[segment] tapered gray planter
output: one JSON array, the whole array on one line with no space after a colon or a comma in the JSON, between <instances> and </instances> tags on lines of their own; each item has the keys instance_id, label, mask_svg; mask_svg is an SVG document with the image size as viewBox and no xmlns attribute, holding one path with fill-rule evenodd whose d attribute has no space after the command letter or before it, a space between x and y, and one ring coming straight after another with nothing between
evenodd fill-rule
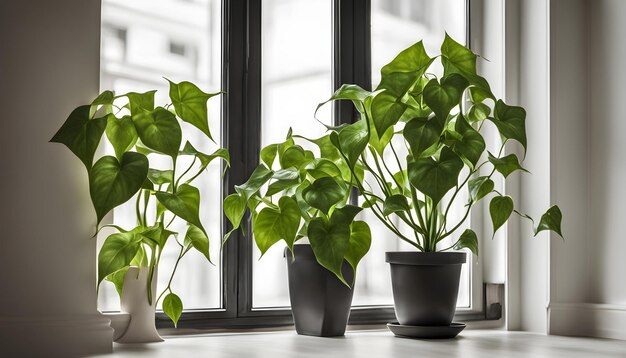
<instances>
[{"instance_id":1,"label":"tapered gray planter","mask_svg":"<svg viewBox=\"0 0 626 358\"><path fill-rule=\"evenodd\" d=\"M386 252L386 262L390 263L395 311L399 324L410 326L450 326L455 313L458 294L461 266L466 260L466 254L462 252Z\"/></svg>"},{"instance_id":2,"label":"tapered gray planter","mask_svg":"<svg viewBox=\"0 0 626 358\"><path fill-rule=\"evenodd\" d=\"M350 311L353 294L353 290L346 286L331 272L319 265L314 255L310 245L294 245L295 261L287 247L285 251L285 256L287 260L288 269L290 302L297 334L325 337L340 336L344 335ZM345 261L342 268L343 276L347 282L352 282L354 273L350 265Z\"/></svg>"}]
</instances>

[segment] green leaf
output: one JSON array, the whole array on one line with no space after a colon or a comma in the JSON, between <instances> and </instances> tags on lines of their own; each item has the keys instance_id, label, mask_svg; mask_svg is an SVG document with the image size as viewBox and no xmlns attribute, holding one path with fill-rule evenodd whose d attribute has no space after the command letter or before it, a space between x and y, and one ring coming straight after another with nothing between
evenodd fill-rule
<instances>
[{"instance_id":1,"label":"green leaf","mask_svg":"<svg viewBox=\"0 0 626 358\"><path fill-rule=\"evenodd\" d=\"M407 212L411 209L407 199L404 195L399 194L395 194L386 198L384 202L383 209L383 216L387 216L393 213L402 212Z\"/></svg>"},{"instance_id":2,"label":"green leaf","mask_svg":"<svg viewBox=\"0 0 626 358\"><path fill-rule=\"evenodd\" d=\"M206 233L200 221L199 216L200 195L198 189L188 184L183 184L178 187L176 194L165 192L156 192L155 195L158 201L170 211L187 222L196 226L206 234Z\"/></svg>"},{"instance_id":3,"label":"green leaf","mask_svg":"<svg viewBox=\"0 0 626 358\"><path fill-rule=\"evenodd\" d=\"M418 190L432 199L434 204L437 204L446 193L458 183L458 177L463 167L463 163L460 157L447 147L443 147L438 161L430 157L417 160L408 164L408 178L410 183Z\"/></svg>"},{"instance_id":4,"label":"green leaf","mask_svg":"<svg viewBox=\"0 0 626 358\"><path fill-rule=\"evenodd\" d=\"M391 141L394 134L394 131L392 127L388 128L382 136L379 136L375 126L370 116L368 116L369 126L369 142L370 146L374 148L378 154L382 157L384 152L388 145Z\"/></svg>"},{"instance_id":5,"label":"green leaf","mask_svg":"<svg viewBox=\"0 0 626 358\"><path fill-rule=\"evenodd\" d=\"M467 114L467 119L470 123L479 122L485 119L490 115L491 109L486 105L482 103L476 103L472 105Z\"/></svg>"},{"instance_id":6,"label":"green leaf","mask_svg":"<svg viewBox=\"0 0 626 358\"><path fill-rule=\"evenodd\" d=\"M192 83L184 81L177 84L168 80L170 87L169 95L177 115L184 121L191 124L200 130L213 140L209 129L207 103L209 98L221 94L221 92L210 94L205 93Z\"/></svg>"},{"instance_id":7,"label":"green leaf","mask_svg":"<svg viewBox=\"0 0 626 358\"><path fill-rule=\"evenodd\" d=\"M552 231L558 234L562 239L563 237L561 229L562 215L560 208L556 205L554 205L543 214L537 227L535 231L535 237L539 232L547 230Z\"/></svg>"},{"instance_id":8,"label":"green leaf","mask_svg":"<svg viewBox=\"0 0 626 358\"><path fill-rule=\"evenodd\" d=\"M304 150L301 146L297 145L293 145L286 149L283 154L279 157L279 161L282 168L289 168L293 167L299 169L305 166L313 160L313 156L312 152Z\"/></svg>"},{"instance_id":9,"label":"green leaf","mask_svg":"<svg viewBox=\"0 0 626 358\"><path fill-rule=\"evenodd\" d=\"M129 266L127 266L111 274L109 274L106 278L106 280L113 283L119 296L122 297L123 291L123 286L125 281L125 277L127 272L129 268Z\"/></svg>"},{"instance_id":10,"label":"green leaf","mask_svg":"<svg viewBox=\"0 0 626 358\"><path fill-rule=\"evenodd\" d=\"M139 137L146 146L156 151L175 158L178 154L182 139L182 133L181 128L174 114L161 107L157 107L154 111L144 111L137 115L132 117L134 123Z\"/></svg>"},{"instance_id":11,"label":"green leaf","mask_svg":"<svg viewBox=\"0 0 626 358\"><path fill-rule=\"evenodd\" d=\"M253 231L256 244L262 255L273 245L280 240L284 240L291 251L292 250L301 219L300 210L296 201L290 197L285 196L280 198L278 205L278 209L267 207L263 209L254 217L253 226Z\"/></svg>"},{"instance_id":12,"label":"green leaf","mask_svg":"<svg viewBox=\"0 0 626 358\"><path fill-rule=\"evenodd\" d=\"M98 287L105 278L111 274L128 266L136 254L141 243L141 237L133 232L127 232L125 233L116 233L107 237L102 246L98 255Z\"/></svg>"},{"instance_id":13,"label":"green leaf","mask_svg":"<svg viewBox=\"0 0 626 358\"><path fill-rule=\"evenodd\" d=\"M170 292L164 299L162 305L163 312L171 319L175 327L177 327L177 323L182 313L183 309L183 305L181 299L175 294Z\"/></svg>"},{"instance_id":14,"label":"green leaf","mask_svg":"<svg viewBox=\"0 0 626 358\"><path fill-rule=\"evenodd\" d=\"M85 105L74 109L65 122L50 141L64 144L81 160L89 171L93 164L93 159L103 133L107 124L107 119L104 117L94 119L90 119L90 105Z\"/></svg>"},{"instance_id":15,"label":"green leaf","mask_svg":"<svg viewBox=\"0 0 626 358\"><path fill-rule=\"evenodd\" d=\"M317 179L324 177L341 177L342 172L338 166L332 161L328 159L324 158L315 159L315 160L307 165L306 169L308 174Z\"/></svg>"},{"instance_id":16,"label":"green leaf","mask_svg":"<svg viewBox=\"0 0 626 358\"><path fill-rule=\"evenodd\" d=\"M422 118L414 118L407 122L403 131L403 136L409 145L412 154L414 158L420 158L423 154L427 155L432 154L428 149L436 145L443 130L441 123L434 117L430 119Z\"/></svg>"},{"instance_id":17,"label":"green leaf","mask_svg":"<svg viewBox=\"0 0 626 358\"><path fill-rule=\"evenodd\" d=\"M455 243L454 248L456 250L460 250L464 248L468 248L474 255L478 256L479 252L479 247L477 235L474 231L470 229L466 229L461 235L458 241Z\"/></svg>"},{"instance_id":18,"label":"green leaf","mask_svg":"<svg viewBox=\"0 0 626 358\"><path fill-rule=\"evenodd\" d=\"M526 151L527 148L527 140L525 124L526 111L522 107L506 105L502 100L497 100L494 112L494 118L489 118L496 126L503 137L507 139L512 139L518 141Z\"/></svg>"},{"instance_id":19,"label":"green leaf","mask_svg":"<svg viewBox=\"0 0 626 358\"><path fill-rule=\"evenodd\" d=\"M229 166L230 162L230 155L227 149L223 148L219 148L211 154L206 154L197 150L188 140L179 154L186 155L193 155L197 157L200 161L203 167L207 167L213 160L217 158L222 158Z\"/></svg>"},{"instance_id":20,"label":"green leaf","mask_svg":"<svg viewBox=\"0 0 626 358\"><path fill-rule=\"evenodd\" d=\"M369 141L369 132L366 120L360 120L341 129L338 134L340 149L346 156L351 167L354 167L359 157L365 149Z\"/></svg>"},{"instance_id":21,"label":"green leaf","mask_svg":"<svg viewBox=\"0 0 626 358\"><path fill-rule=\"evenodd\" d=\"M350 227L350 238L348 248L345 254L345 258L353 268L356 274L358 264L367 253L369 251L371 244L371 231L369 225L363 221L353 221ZM357 276L355 275L352 285L354 285Z\"/></svg>"},{"instance_id":22,"label":"green leaf","mask_svg":"<svg viewBox=\"0 0 626 358\"><path fill-rule=\"evenodd\" d=\"M124 153L130 150L134 146L138 139L138 135L133 122L130 116L124 116L118 119L112 114L107 115L107 123L105 131L106 135L114 149L117 158L121 158Z\"/></svg>"},{"instance_id":23,"label":"green leaf","mask_svg":"<svg viewBox=\"0 0 626 358\"><path fill-rule=\"evenodd\" d=\"M441 61L444 68L444 77L453 73L459 73L468 80L471 85L478 87L482 97L487 98L495 98L490 89L488 82L483 78L477 75L476 70L476 60L477 56L464 46L455 41L446 33L444 41L441 47Z\"/></svg>"},{"instance_id":24,"label":"green leaf","mask_svg":"<svg viewBox=\"0 0 626 358\"><path fill-rule=\"evenodd\" d=\"M358 111L362 113L364 112L363 105L364 100L372 93L356 85L352 84L343 84L331 97L331 98L319 104L316 108L314 115L315 116L320 107L327 103L331 101L338 100L351 100Z\"/></svg>"},{"instance_id":25,"label":"green leaf","mask_svg":"<svg viewBox=\"0 0 626 358\"><path fill-rule=\"evenodd\" d=\"M377 134L380 138L388 129L392 128L397 123L404 113L407 107L407 105L401 102L401 97L396 97L395 95L385 91L376 95L372 101L371 112L372 121Z\"/></svg>"},{"instance_id":26,"label":"green leaf","mask_svg":"<svg viewBox=\"0 0 626 358\"><path fill-rule=\"evenodd\" d=\"M346 206L335 210L328 221L324 218L318 217L311 220L308 225L307 234L318 263L333 273L346 285L350 286L343 277L341 270L344 258L348 252L350 246L351 232L351 225L356 215L361 209L351 205ZM357 259L361 250L356 246L354 254L351 259ZM367 238L361 237L354 238L361 243ZM359 232L359 236L365 233ZM362 229L360 226L356 229Z\"/></svg>"},{"instance_id":27,"label":"green leaf","mask_svg":"<svg viewBox=\"0 0 626 358\"><path fill-rule=\"evenodd\" d=\"M470 194L470 199L475 202L481 199L491 192L494 188L494 183L489 177L485 176L481 176L476 178L472 179L468 182L468 186Z\"/></svg>"},{"instance_id":28,"label":"green leaf","mask_svg":"<svg viewBox=\"0 0 626 358\"><path fill-rule=\"evenodd\" d=\"M177 234L172 231L165 229L163 223L157 223L159 224L141 232L141 235L145 237L152 242L151 247L154 247L154 244L158 245L161 249L164 248L170 236ZM161 204L157 202L157 205Z\"/></svg>"},{"instance_id":29,"label":"green leaf","mask_svg":"<svg viewBox=\"0 0 626 358\"><path fill-rule=\"evenodd\" d=\"M235 187L236 192L243 197L246 203L250 198L250 197L257 193L264 184L272 178L274 172L261 164L255 169L248 179L246 183Z\"/></svg>"},{"instance_id":30,"label":"green leaf","mask_svg":"<svg viewBox=\"0 0 626 358\"><path fill-rule=\"evenodd\" d=\"M456 118L455 131L463 137L460 140L452 139L451 148L463 158L465 158L471 165L469 166L473 169L481 157L486 147L485 142L481 134L470 125L460 113Z\"/></svg>"},{"instance_id":31,"label":"green leaf","mask_svg":"<svg viewBox=\"0 0 626 358\"><path fill-rule=\"evenodd\" d=\"M210 256L209 244L209 240L207 236L204 231L192 224L188 228L186 232L184 241L185 245L191 245L197 250L204 255L209 262L212 263Z\"/></svg>"},{"instance_id":32,"label":"green leaf","mask_svg":"<svg viewBox=\"0 0 626 358\"><path fill-rule=\"evenodd\" d=\"M148 258L145 249L142 245L140 245L135 256L131 261L129 265L132 266L143 267L147 267L148 265Z\"/></svg>"},{"instance_id":33,"label":"green leaf","mask_svg":"<svg viewBox=\"0 0 626 358\"><path fill-rule=\"evenodd\" d=\"M128 98L131 116L142 114L144 110L149 111L153 111L155 107L154 102L156 90L154 90L143 93L130 92L125 95Z\"/></svg>"},{"instance_id":34,"label":"green leaf","mask_svg":"<svg viewBox=\"0 0 626 358\"><path fill-rule=\"evenodd\" d=\"M173 183L173 177L174 173L173 170L161 170L149 168L148 173L148 178L152 183L156 185L171 184Z\"/></svg>"},{"instance_id":35,"label":"green leaf","mask_svg":"<svg viewBox=\"0 0 626 358\"><path fill-rule=\"evenodd\" d=\"M510 196L495 196L490 203L489 209L491 218L493 225L493 236L497 231L508 219L513 211L514 202Z\"/></svg>"},{"instance_id":36,"label":"green leaf","mask_svg":"<svg viewBox=\"0 0 626 358\"><path fill-rule=\"evenodd\" d=\"M283 191L294 187L300 184L300 180L298 179L282 179L284 180L279 180L272 183L268 186L268 191L264 194L267 196L271 196Z\"/></svg>"},{"instance_id":37,"label":"green leaf","mask_svg":"<svg viewBox=\"0 0 626 358\"><path fill-rule=\"evenodd\" d=\"M105 108L105 113L112 113L112 105L114 101L114 94L111 90L106 90L101 93L92 101L90 111L90 117L98 110L97 106L101 106Z\"/></svg>"},{"instance_id":38,"label":"green leaf","mask_svg":"<svg viewBox=\"0 0 626 358\"><path fill-rule=\"evenodd\" d=\"M238 194L234 193L227 196L224 200L223 205L223 209L226 216L233 226L233 230L239 228L242 219L245 213L246 209L246 202L245 198Z\"/></svg>"},{"instance_id":39,"label":"green leaf","mask_svg":"<svg viewBox=\"0 0 626 358\"><path fill-rule=\"evenodd\" d=\"M521 170L525 172L529 171L521 166L517 157L514 153L506 156L502 158L498 158L494 157L491 153L488 153L488 160L494 165L495 169L499 172L506 178L508 175L517 170Z\"/></svg>"},{"instance_id":40,"label":"green leaf","mask_svg":"<svg viewBox=\"0 0 626 358\"><path fill-rule=\"evenodd\" d=\"M461 99L464 90L468 85L467 81L463 76L453 73L441 79L441 85L436 79L432 79L428 82L423 91L423 98L428 107L432 109L438 119L443 123L445 123L452 108L458 105Z\"/></svg>"},{"instance_id":41,"label":"green leaf","mask_svg":"<svg viewBox=\"0 0 626 358\"><path fill-rule=\"evenodd\" d=\"M142 154L131 152L127 152L123 154L121 161L112 156L104 156L96 162L89 174L89 180L90 194L97 216L97 226L101 222L102 218L111 210L129 200L133 195L139 191L147 177L149 163L147 157Z\"/></svg>"},{"instance_id":42,"label":"green leaf","mask_svg":"<svg viewBox=\"0 0 626 358\"><path fill-rule=\"evenodd\" d=\"M271 144L261 149L260 155L262 162L266 164L268 168L272 168L274 161L277 156L282 157L282 156L286 149L294 145L293 137L288 137L286 141L282 143Z\"/></svg>"},{"instance_id":43,"label":"green leaf","mask_svg":"<svg viewBox=\"0 0 626 358\"><path fill-rule=\"evenodd\" d=\"M328 177L324 177L314 181L310 186L309 186L303 190L302 195L305 201L311 206L321 211L325 214L327 214L331 207L336 204L345 197L345 190L337 182L334 178Z\"/></svg>"}]
</instances>

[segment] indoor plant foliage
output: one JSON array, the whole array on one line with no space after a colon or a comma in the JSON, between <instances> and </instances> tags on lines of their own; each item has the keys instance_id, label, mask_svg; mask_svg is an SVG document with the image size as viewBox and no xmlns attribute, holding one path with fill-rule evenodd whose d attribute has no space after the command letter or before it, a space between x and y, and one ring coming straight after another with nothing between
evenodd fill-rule
<instances>
[{"instance_id":1,"label":"indoor plant foliage","mask_svg":"<svg viewBox=\"0 0 626 358\"><path fill-rule=\"evenodd\" d=\"M509 105L494 96L487 81L476 73L476 55L446 35L439 55L431 57L427 54L421 41L402 51L388 64L381 69L381 82L373 93L354 85L344 85L327 101L350 100L360 114L360 119L352 124L329 129L331 142L345 160L364 169L372 180L364 182L361 175L351 175L351 184L357 187L364 204L394 235L413 246L417 251L427 253L467 248L478 255L478 236L471 228L459 232L475 205L482 200L489 200L489 210L494 232L503 226L513 212L531 220L530 216L515 211L513 199L495 189L494 176L500 176L505 180L511 173L524 170L516 153L505 155L507 145L516 140L526 152L525 110L521 107ZM561 213L558 206L552 206L541 216L534 234L550 229L561 236ZM494 125L502 139L500 149L494 153L488 152L483 132L486 125ZM455 200L462 191L467 191L469 200L464 203L464 216L456 222L451 219L450 208L457 204ZM438 76L432 73L436 59L441 62L443 73ZM442 239L453 238L453 244L442 247ZM464 254L456 260L460 271L460 263L465 262ZM396 286L394 282L394 295L398 314ZM392 157L392 161L385 161L384 154ZM409 230L403 230L398 221ZM408 153L404 157L398 153Z\"/></svg>"},{"instance_id":2,"label":"indoor plant foliage","mask_svg":"<svg viewBox=\"0 0 626 358\"><path fill-rule=\"evenodd\" d=\"M162 309L176 325L183 309L182 301L170 288L179 261L192 249L196 249L210 261L208 237L199 217L200 195L199 190L191 184L207 167L216 158L229 162L228 152L221 147L211 154L200 153L189 141L182 145L183 132L179 120L189 123L201 131L207 139L212 141L207 115L207 101L220 93L206 94L195 85L189 82L174 83L169 80L169 92L170 104L155 107L155 91L140 93L132 92L116 96L112 91L104 91L90 104L80 106L73 111L51 141L65 144L85 165L89 179L89 191L97 217L96 232L105 227L112 227L116 232L106 238L98 255L98 288L103 280L112 281L121 297L127 271L134 266L148 270L145 300L153 307L163 297ZM153 297L152 283L166 242L173 237L181 248L167 287L158 297ZM127 229L114 225L101 225L103 218L112 210L128 201L136 196L136 227ZM171 170L152 169L149 157L165 156L171 159ZM93 162L103 134L116 155L105 155ZM183 236L168 229L177 217L189 226ZM194 156L189 167L177 168L177 160L182 156Z\"/></svg>"}]
</instances>

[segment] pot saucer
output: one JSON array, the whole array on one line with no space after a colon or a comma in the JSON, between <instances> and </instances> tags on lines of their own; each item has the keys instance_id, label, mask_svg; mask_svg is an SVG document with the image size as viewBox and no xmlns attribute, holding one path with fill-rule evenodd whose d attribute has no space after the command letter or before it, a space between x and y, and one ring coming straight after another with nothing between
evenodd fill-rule
<instances>
[{"instance_id":1,"label":"pot saucer","mask_svg":"<svg viewBox=\"0 0 626 358\"><path fill-rule=\"evenodd\" d=\"M447 339L456 337L466 326L464 323L452 323L448 326L416 326L402 325L396 322L387 324L388 329L397 337L427 339Z\"/></svg>"}]
</instances>

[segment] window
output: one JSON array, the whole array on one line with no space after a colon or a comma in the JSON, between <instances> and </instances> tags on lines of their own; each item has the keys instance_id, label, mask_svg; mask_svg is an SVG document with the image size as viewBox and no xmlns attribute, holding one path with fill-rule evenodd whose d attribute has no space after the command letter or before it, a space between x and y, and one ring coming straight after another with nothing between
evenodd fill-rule
<instances>
[{"instance_id":1,"label":"window","mask_svg":"<svg viewBox=\"0 0 626 358\"><path fill-rule=\"evenodd\" d=\"M231 168L222 180L220 167L213 168L203 177L202 220L209 232L213 258L219 258L218 238L229 229L221 213L221 199L230 193L234 185L241 184L257 165L261 145L282 141L290 127L311 137L323 135L324 128L312 118L316 104L329 97L341 83L355 83L365 88L373 88L379 81L378 69L400 50L423 37L429 52L436 52L445 30L458 40L466 38L466 0L253 0L142 1L103 0L103 24L101 86L118 92L163 89L162 75L173 80L191 80L207 91L225 90L221 105L216 101L210 102L210 124L219 141L230 150L232 158ZM286 266L281 248L273 247L261 261L250 230L245 236L238 232L226 243L218 266L210 266L201 258L183 261L175 283L186 308L178 326L197 327L236 325L273 325L290 323ZM388 264L384 262L384 252L405 248L373 220L369 220L374 238L370 253L360 265L353 304L352 323L386 322L394 318ZM323 107L317 117L324 123L350 123L358 118L348 102ZM471 307L471 270L464 269L458 307ZM100 309L117 310L119 303L114 288L103 286L100 292ZM164 257L160 268L159 285L163 286L173 264L174 257ZM133 218L131 207L117 209L114 214L116 223L123 224L126 217ZM159 324L170 325L169 321L160 318Z\"/></svg>"}]
</instances>

